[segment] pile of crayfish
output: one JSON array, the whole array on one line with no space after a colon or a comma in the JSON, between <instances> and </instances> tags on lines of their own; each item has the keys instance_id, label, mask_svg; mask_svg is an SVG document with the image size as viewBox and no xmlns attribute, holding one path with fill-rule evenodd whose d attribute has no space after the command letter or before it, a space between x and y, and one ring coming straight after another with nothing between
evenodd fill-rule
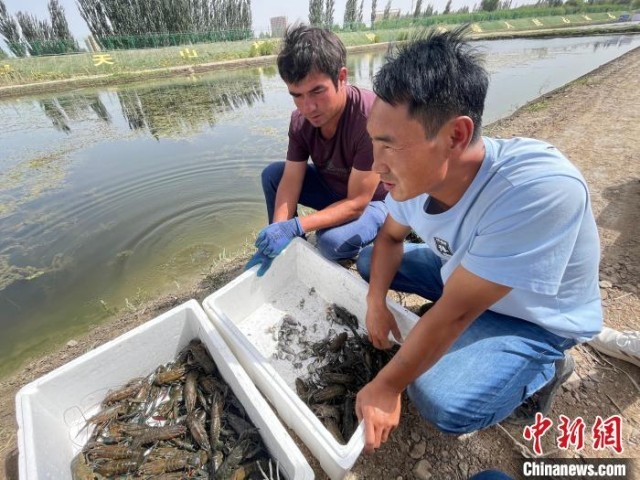
<instances>
[{"instance_id":1,"label":"pile of crayfish","mask_svg":"<svg viewBox=\"0 0 640 480\"><path fill-rule=\"evenodd\" d=\"M274 477L274 466L257 430L249 420L243 407L219 373L203 342L195 338L182 350L175 361L159 367L145 378L135 378L122 387L107 393L98 412L87 420L86 428L91 429L88 441L71 463L72 477L77 480L109 478L148 478L179 479L186 478L235 479L269 479ZM280 476L275 464L275 476Z\"/></svg>"},{"instance_id":2,"label":"pile of crayfish","mask_svg":"<svg viewBox=\"0 0 640 480\"><path fill-rule=\"evenodd\" d=\"M315 353L315 361L307 366L308 375L298 377L295 382L297 394L310 408L339 443L344 444L348 442L357 427L357 419L355 413L355 398L358 391L373 379L382 368L388 363L399 348L398 344L390 350L380 350L375 348L366 335L358 331L358 320L354 315L344 308L334 304L327 311L327 320L346 326L351 330L338 333L332 330L327 337L309 347Z\"/></svg>"}]
</instances>

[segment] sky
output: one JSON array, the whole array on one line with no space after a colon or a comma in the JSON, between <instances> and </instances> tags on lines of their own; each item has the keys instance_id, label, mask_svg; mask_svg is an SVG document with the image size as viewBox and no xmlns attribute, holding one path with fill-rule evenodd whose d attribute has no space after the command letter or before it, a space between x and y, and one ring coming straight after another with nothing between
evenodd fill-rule
<instances>
[{"instance_id":1,"label":"sky","mask_svg":"<svg viewBox=\"0 0 640 480\"><path fill-rule=\"evenodd\" d=\"M269 18L277 16L287 16L289 23L297 21L308 22L308 0L251 0L254 32L258 33L269 30ZM50 20L47 7L48 0L3 0L10 14L14 14L20 10L35 14L38 18ZM79 13L75 0L59 0L63 7L73 35L78 39L82 39L89 34L88 28ZM392 0L391 6L401 10L403 14L413 11L415 0ZM335 0L335 8L334 19L335 23L342 24L346 0ZM478 0L453 0L451 8L454 11L464 6L473 7ZM423 0L423 7L430 3L434 6L436 11L442 12L448 0ZM364 20L368 23L371 11L371 0L364 0ZM383 10L388 0L377 0L377 10Z\"/></svg>"}]
</instances>

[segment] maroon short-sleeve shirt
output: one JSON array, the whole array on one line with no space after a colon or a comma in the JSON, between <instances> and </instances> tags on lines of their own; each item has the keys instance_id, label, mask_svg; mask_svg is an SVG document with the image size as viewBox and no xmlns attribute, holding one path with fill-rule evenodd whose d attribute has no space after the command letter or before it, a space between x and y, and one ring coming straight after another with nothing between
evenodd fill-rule
<instances>
[{"instance_id":1,"label":"maroon short-sleeve shirt","mask_svg":"<svg viewBox=\"0 0 640 480\"><path fill-rule=\"evenodd\" d=\"M339 121L335 135L330 139L324 139L319 128L312 126L297 109L292 113L289 129L289 140L287 156L287 160L294 161L307 162L310 157L317 170L333 191L341 197L346 198L348 191L348 181L352 168L362 171L370 171L373 163L373 150L371 140L366 129L366 124L368 116L375 98L375 94L369 90L361 89L351 85L347 85L345 108ZM386 194L381 184L379 184L372 200L383 200Z\"/></svg>"}]
</instances>

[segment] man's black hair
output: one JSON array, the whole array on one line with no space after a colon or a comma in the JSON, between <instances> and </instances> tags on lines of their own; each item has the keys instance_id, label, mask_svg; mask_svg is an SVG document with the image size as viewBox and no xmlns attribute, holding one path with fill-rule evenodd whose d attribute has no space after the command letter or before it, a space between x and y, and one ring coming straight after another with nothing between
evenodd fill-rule
<instances>
[{"instance_id":1,"label":"man's black hair","mask_svg":"<svg viewBox=\"0 0 640 480\"><path fill-rule=\"evenodd\" d=\"M392 105L406 104L411 117L417 120L423 125L427 138L435 136L443 125L455 116L463 115L468 116L473 120L474 128L472 143L480 137L484 104L488 86L488 75L482 64L477 51L471 47L466 39L468 24L450 31L441 31L434 29L418 34L407 44L399 47L389 53L384 64L374 78L373 89L379 98Z\"/></svg>"},{"instance_id":2,"label":"man's black hair","mask_svg":"<svg viewBox=\"0 0 640 480\"><path fill-rule=\"evenodd\" d=\"M285 82L295 84L302 80L311 72L316 72L328 75L332 80L336 88L338 87L338 77L340 69L346 66L346 50L340 39L331 31L321 28L300 24L288 28L283 39L282 48L277 59L277 63L280 75Z\"/></svg>"}]
</instances>

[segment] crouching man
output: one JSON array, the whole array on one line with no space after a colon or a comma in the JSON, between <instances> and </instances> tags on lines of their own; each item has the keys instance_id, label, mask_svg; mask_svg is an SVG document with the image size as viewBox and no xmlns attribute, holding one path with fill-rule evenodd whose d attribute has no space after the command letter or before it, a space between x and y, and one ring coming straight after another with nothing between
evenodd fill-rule
<instances>
[{"instance_id":1,"label":"crouching man","mask_svg":"<svg viewBox=\"0 0 640 480\"><path fill-rule=\"evenodd\" d=\"M297 108L291 115L287 161L270 164L262 173L262 185L266 200L269 225L258 234L256 244L258 250L245 267L260 265L258 276L264 274L271 262L293 238L315 231L319 251L327 258L334 261L354 258L364 246L372 242L384 221L387 211L383 201L385 193L380 184L379 175L371 170L373 159L371 140L366 129L367 118L375 97L373 92L347 84L346 50L339 38L329 30L301 25L287 31L277 63L279 71ZM303 217L297 214L298 202L317 211Z\"/></svg>"},{"instance_id":2,"label":"crouching man","mask_svg":"<svg viewBox=\"0 0 640 480\"><path fill-rule=\"evenodd\" d=\"M559 385L573 372L573 361L567 350L591 338L601 330L602 314L598 283L599 241L587 186L579 171L551 144L523 137L504 140L481 137L481 120L489 78L475 52L468 46L464 28L449 32L428 34L393 53L374 79L375 102L367 124L374 148L373 170L379 174L386 190L389 214L373 245L360 254L357 267L368 283L366 325L373 344L382 349L390 347L389 334L400 340L400 331L385 302L388 289L415 293L435 302L410 331L393 360L357 395L356 412L365 423L367 453L380 446L399 422L400 396L404 389L423 417L442 431L460 434L487 427L508 418L531 423L536 412L546 412ZM403 243L412 228L426 244Z\"/></svg>"}]
</instances>

